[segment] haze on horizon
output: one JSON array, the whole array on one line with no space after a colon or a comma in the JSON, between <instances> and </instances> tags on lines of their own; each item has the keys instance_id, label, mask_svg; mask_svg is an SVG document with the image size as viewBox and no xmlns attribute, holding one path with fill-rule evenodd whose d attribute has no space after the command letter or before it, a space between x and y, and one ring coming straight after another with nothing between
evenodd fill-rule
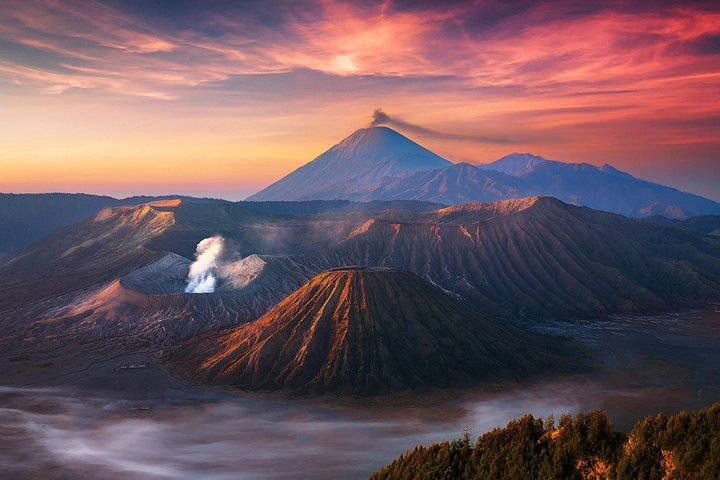
<instances>
[{"instance_id":1,"label":"haze on horizon","mask_svg":"<svg viewBox=\"0 0 720 480\"><path fill-rule=\"evenodd\" d=\"M133 1L5 0L0 21L0 159L2 192L72 191L114 195L180 193L240 200L312 159L349 134L372 123L388 125L449 160L485 164L513 151L530 152L550 159L612 165L640 177L720 200L720 6L715 2L603 2L602 6L569 2L451 2L325 2Z\"/></svg>"}]
</instances>

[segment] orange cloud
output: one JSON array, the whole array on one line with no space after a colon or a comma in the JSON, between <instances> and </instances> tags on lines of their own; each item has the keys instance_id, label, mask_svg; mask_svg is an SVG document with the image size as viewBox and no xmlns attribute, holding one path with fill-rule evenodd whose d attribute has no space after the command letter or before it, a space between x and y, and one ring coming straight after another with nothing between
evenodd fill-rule
<instances>
[{"instance_id":1,"label":"orange cloud","mask_svg":"<svg viewBox=\"0 0 720 480\"><path fill-rule=\"evenodd\" d=\"M192 164L205 156L211 169L233 175L234 181L260 186L321 152L325 147L365 123L377 106L402 116L418 139L454 160L486 162L508 152L503 142L475 142L468 139L511 139L515 148L562 159L626 163L651 172L659 152L674 152L680 160L704 169L720 143L720 102L715 101L720 87L720 11L701 4L624 2L578 7L575 2L538 3L475 1L453 3L451 7L433 2L393 3L319 1L273 6L266 2L194 4L183 14L181 6L145 15L113 1L6 0L0 18L0 91L7 116L21 120L0 127L0 162L16 161L26 180L41 171L24 170L17 152L68 162L67 158L30 145L52 133L88 148L75 148L78 163L87 166L106 149L114 150L113 162L150 162L168 150L187 168L169 168L165 174L185 185L192 177ZM133 179L128 170L115 165L92 178L95 183L110 174ZM133 7L144 12L154 3L136 2ZM189 138L203 148L193 151Z\"/></svg>"}]
</instances>

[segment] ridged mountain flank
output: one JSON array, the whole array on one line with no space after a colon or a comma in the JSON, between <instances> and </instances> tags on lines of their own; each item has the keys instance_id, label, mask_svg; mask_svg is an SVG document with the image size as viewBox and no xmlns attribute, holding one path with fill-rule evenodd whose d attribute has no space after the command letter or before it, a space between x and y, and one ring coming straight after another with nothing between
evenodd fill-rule
<instances>
[{"instance_id":1,"label":"ridged mountain flank","mask_svg":"<svg viewBox=\"0 0 720 480\"><path fill-rule=\"evenodd\" d=\"M201 383L232 385L251 390L291 390L304 393L376 394L422 387L441 387L477 381L513 378L555 368L562 363L562 356L543 338L533 337L515 328L487 319L435 286L408 272L390 270L350 267L326 271L318 275L256 321L233 329L200 336L170 351L166 357L179 373Z\"/></svg>"}]
</instances>

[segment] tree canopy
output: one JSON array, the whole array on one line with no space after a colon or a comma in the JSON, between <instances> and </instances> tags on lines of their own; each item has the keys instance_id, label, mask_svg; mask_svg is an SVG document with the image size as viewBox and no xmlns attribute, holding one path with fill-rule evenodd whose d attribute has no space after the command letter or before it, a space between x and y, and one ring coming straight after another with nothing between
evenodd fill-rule
<instances>
[{"instance_id":1,"label":"tree canopy","mask_svg":"<svg viewBox=\"0 0 720 480\"><path fill-rule=\"evenodd\" d=\"M399 479L408 480L440 480L473 479L514 480L518 479L649 480L720 479L720 402L708 408L692 413L682 412L672 416L658 415L640 420L628 435L615 431L611 422L601 410L577 414L574 418L564 414L557 423L552 417L546 419L536 418L529 414L510 422L506 427L493 430L482 435L473 443L467 433L460 439L427 446L417 446L371 476L371 480Z\"/></svg>"}]
</instances>

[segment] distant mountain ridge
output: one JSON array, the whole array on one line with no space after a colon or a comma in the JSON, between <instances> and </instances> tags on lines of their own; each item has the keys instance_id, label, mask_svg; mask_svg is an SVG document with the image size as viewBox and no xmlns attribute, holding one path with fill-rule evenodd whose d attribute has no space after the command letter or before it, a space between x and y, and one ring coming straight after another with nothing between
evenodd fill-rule
<instances>
[{"instance_id":1,"label":"distant mountain ridge","mask_svg":"<svg viewBox=\"0 0 720 480\"><path fill-rule=\"evenodd\" d=\"M373 127L359 130L314 160L247 199L249 201L339 199L358 201L385 200L411 200L441 203L447 205L479 201L485 202L539 195L552 196L569 203L636 217L659 215L675 218L720 214L720 203L689 193L636 178L607 164L600 167L585 163L566 163L547 159L527 153L513 153L489 164L473 165L466 163L453 164L387 127Z\"/></svg>"},{"instance_id":2,"label":"distant mountain ridge","mask_svg":"<svg viewBox=\"0 0 720 480\"><path fill-rule=\"evenodd\" d=\"M547 159L526 153L522 154L514 153L489 164L479 165L480 169L508 173L524 183L523 195L546 195L555 197L566 202L635 217L644 217L658 214L672 218L685 218L693 216L720 213L720 204L703 197L637 178L608 164L599 167L585 163L566 163Z\"/></svg>"},{"instance_id":3,"label":"distant mountain ridge","mask_svg":"<svg viewBox=\"0 0 720 480\"><path fill-rule=\"evenodd\" d=\"M137 196L121 199L105 196L77 193L9 194L11 193L0 193L0 223L2 230L0 237L0 256L23 248L58 229L92 216L102 209L124 205L135 205L158 200L178 198L193 202L223 201L212 199L203 199L184 196Z\"/></svg>"},{"instance_id":4,"label":"distant mountain ridge","mask_svg":"<svg viewBox=\"0 0 720 480\"><path fill-rule=\"evenodd\" d=\"M288 215L258 212L241 203L194 204L185 201L175 206L117 207L107 214L65 228L0 263L0 310L14 308L30 301L56 297L118 278L151 263L169 252L191 259L199 241L217 233L241 249L243 260L225 266L231 269L219 283L219 290L242 295L241 302L250 301L247 311L262 312L321 271L349 265L360 265L409 271L461 297L489 315L506 317L595 316L610 313L640 313L701 306L717 300L720 287L720 244L715 236L632 220L621 216L570 205L550 197L534 197L486 203L470 203L427 211L389 210ZM141 288L138 278L152 278L151 269L123 279L122 285L147 293L171 291L182 294L185 273L179 272L174 280ZM244 279L252 280L238 291Z\"/></svg>"}]
</instances>

